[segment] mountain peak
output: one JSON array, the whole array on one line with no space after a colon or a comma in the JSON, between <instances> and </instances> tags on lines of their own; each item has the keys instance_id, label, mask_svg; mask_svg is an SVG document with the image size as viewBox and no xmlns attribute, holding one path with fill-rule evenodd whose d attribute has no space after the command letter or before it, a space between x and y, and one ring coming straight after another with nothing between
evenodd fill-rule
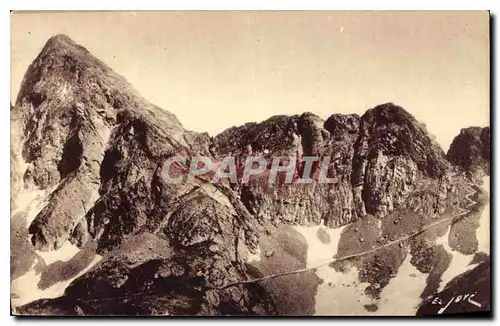
<instances>
[{"instance_id":1,"label":"mountain peak","mask_svg":"<svg viewBox=\"0 0 500 326\"><path fill-rule=\"evenodd\" d=\"M391 102L386 103L375 106L373 109L368 110L365 114L371 115L374 119L380 123L395 123L399 124L404 123L414 123L418 121L406 110L402 107Z\"/></svg>"},{"instance_id":2,"label":"mountain peak","mask_svg":"<svg viewBox=\"0 0 500 326\"><path fill-rule=\"evenodd\" d=\"M455 137L448 151L447 156L448 160L462 170L471 173L481 172L486 175L490 175L490 162L491 158L490 139L490 127L483 127L472 126L470 127L461 129L460 134Z\"/></svg>"},{"instance_id":3,"label":"mountain peak","mask_svg":"<svg viewBox=\"0 0 500 326\"><path fill-rule=\"evenodd\" d=\"M121 86L116 88L122 91L129 87L123 87L126 83L106 65L101 61L93 56L86 48L78 44L68 36L63 34L60 34L50 37L37 57L29 67L22 82L16 103L27 96L31 99L33 94L41 94L37 97L53 97L58 94L66 98L71 94L70 89L76 90L73 94L84 94L91 96L96 90L91 87L92 81L99 80L102 85L106 80L108 85L116 85ZM39 106L35 102L35 107Z\"/></svg>"},{"instance_id":4,"label":"mountain peak","mask_svg":"<svg viewBox=\"0 0 500 326\"><path fill-rule=\"evenodd\" d=\"M46 44L54 45L58 44L65 45L76 45L76 43L68 36L64 34L58 34L51 37L47 40Z\"/></svg>"},{"instance_id":5,"label":"mountain peak","mask_svg":"<svg viewBox=\"0 0 500 326\"><path fill-rule=\"evenodd\" d=\"M54 51L58 54L66 53L70 52L71 53L78 53L83 54L88 52L85 48L78 44L74 41L68 36L64 34L58 34L53 36L48 39L40 54L42 56L51 52Z\"/></svg>"},{"instance_id":6,"label":"mountain peak","mask_svg":"<svg viewBox=\"0 0 500 326\"><path fill-rule=\"evenodd\" d=\"M404 156L413 160L416 164L419 170L424 171L429 176L433 178L441 177L445 173L448 168L448 163L445 158L445 154L441 148L432 138L428 133L424 124L420 123L417 119L402 107L392 103L385 103L368 110L365 113L361 118L360 127L362 137L358 139L358 144L361 157L368 156L373 157L376 153L380 152L390 157L395 156ZM371 150L365 151L366 147Z\"/></svg>"}]
</instances>

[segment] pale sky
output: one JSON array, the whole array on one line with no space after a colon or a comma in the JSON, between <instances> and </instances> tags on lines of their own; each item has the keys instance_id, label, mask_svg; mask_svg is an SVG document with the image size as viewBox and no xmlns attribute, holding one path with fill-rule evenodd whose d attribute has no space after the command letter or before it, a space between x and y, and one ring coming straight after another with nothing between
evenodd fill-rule
<instances>
[{"instance_id":1,"label":"pale sky","mask_svg":"<svg viewBox=\"0 0 500 326\"><path fill-rule=\"evenodd\" d=\"M175 114L187 129L208 132L213 135L229 127L252 121L261 121L275 114L294 114L310 111L324 118L334 113L362 113L378 104L392 102L402 106L423 122L445 150L463 126L489 126L489 12L341 12L337 11L285 12L216 12L186 12L14 13L11 17L12 36L11 43L11 96L14 103L24 72L51 35L66 34L127 79L149 101Z\"/></svg>"}]
</instances>

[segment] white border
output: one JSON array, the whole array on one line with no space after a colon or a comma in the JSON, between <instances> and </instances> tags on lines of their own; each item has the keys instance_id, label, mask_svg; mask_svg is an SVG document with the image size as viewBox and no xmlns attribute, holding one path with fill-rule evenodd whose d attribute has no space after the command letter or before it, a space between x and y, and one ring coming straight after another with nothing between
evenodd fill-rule
<instances>
[{"instance_id":1,"label":"white border","mask_svg":"<svg viewBox=\"0 0 500 326\"><path fill-rule=\"evenodd\" d=\"M205 1L201 0L197 1L189 0L163 3L153 0L129 1L110 1L88 0L80 3L67 1L48 0L44 1L26 0L12 3L10 9L21 10L140 10L487 10L495 7L495 0L458 1L448 2L432 0L408 1L396 1L380 0L376 1L362 0L339 1L331 2L318 0L298 1L294 0L284 1L255 0L251 1L225 1L217 0Z\"/></svg>"},{"instance_id":2,"label":"white border","mask_svg":"<svg viewBox=\"0 0 500 326\"><path fill-rule=\"evenodd\" d=\"M2 73L0 78L2 83L1 92L2 99L0 103L4 103L4 108L0 110L0 143L0 166L1 208L4 213L1 218L2 242L1 250L2 256L0 308L1 312L0 317L1 325L9 325L19 322L10 316L10 263L10 243L9 239L10 221L10 172L10 119L9 110L7 106L10 101L10 48L10 9L21 10L327 10L481 10L491 10L492 14L500 14L499 0L449 1L450 2L431 0L410 1L368 0L348 0L332 3L316 0L297 1L293 0L283 1L256 0L250 1L213 0L205 1L180 1L160 4L159 0L147 0L133 1L125 0L115 1L87 0L82 2L55 0L33 1L17 0L10 3L6 1L1 1L0 22L0 35L3 46L0 52L0 62L2 66ZM356 322L381 323L392 321L398 323L402 321L397 319L387 320L365 318L356 320ZM93 319L89 321L96 325L111 323L116 324L133 320L97 320ZM322 319L317 321L329 323L342 324L349 320ZM419 319L427 324L441 324L446 320ZM500 234L500 222L496 221L495 228L492 232L492 238ZM292 320L257 320L260 324L275 321L288 322ZM497 249L493 258L495 271L498 271L497 256ZM494 294L498 294L498 288L499 280L495 277L494 283L495 289ZM495 154L499 145L498 138L494 134ZM495 299L493 309L498 313L498 298ZM40 320L31 319L22 321L26 323L42 322ZM468 322L467 318L447 321L450 322ZM72 323L75 319L58 321L65 323ZM162 323L171 323L176 321L161 319ZM494 92L498 95L498 85L495 84ZM43 322L52 324L55 320L50 319ZM495 193L494 203L496 203L499 195ZM495 173L495 184L498 183L498 177ZM182 320L183 323L195 321ZM301 319L297 322L309 322ZM414 322L409 319L402 322ZM222 320L218 319L211 322L219 322ZM496 126L498 122L496 118L494 122ZM498 59L497 52L494 59ZM496 70L492 76L496 75ZM491 218L496 219L496 215ZM498 25L498 16L496 21Z\"/></svg>"}]
</instances>

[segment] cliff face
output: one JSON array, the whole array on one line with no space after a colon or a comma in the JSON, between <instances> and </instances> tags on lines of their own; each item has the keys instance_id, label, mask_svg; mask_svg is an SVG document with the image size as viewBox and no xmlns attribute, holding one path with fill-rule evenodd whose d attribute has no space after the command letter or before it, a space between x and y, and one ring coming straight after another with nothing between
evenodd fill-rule
<instances>
[{"instance_id":1,"label":"cliff face","mask_svg":"<svg viewBox=\"0 0 500 326\"><path fill-rule=\"evenodd\" d=\"M252 179L249 183L241 185L241 199L249 211L254 214L262 221L270 221L275 225L280 222L296 224L319 224L322 219L327 226L335 227L349 223L355 218L350 178L352 170L353 145L357 136L358 116L354 115L343 116L339 115L330 117L328 126L332 132L324 128L325 122L320 118L308 112L299 116L279 116L273 117L259 124L247 124L243 126L229 129L214 138L212 150L221 159L228 155L234 155L237 162L243 162L249 156L262 156L270 162L276 157L296 157L300 159L306 156L316 156L321 160L325 157L331 157L329 167L329 176L335 175L335 184L321 184L316 182L309 184L284 184L280 182L273 184L268 184L268 174ZM319 162L313 169L311 177L317 179L321 166ZM302 175L299 167L296 174Z\"/></svg>"},{"instance_id":2,"label":"cliff face","mask_svg":"<svg viewBox=\"0 0 500 326\"><path fill-rule=\"evenodd\" d=\"M51 190L51 199L44 209L39 213L30 227L30 232L33 236L32 241L36 248L43 250L57 249L68 239L75 226L80 222L99 196L101 162L103 161L108 144L114 142L110 137L113 128L124 121L122 117L138 112L136 116L161 128L173 139L185 144L182 140L183 128L173 115L148 103L140 97L122 77L116 74L82 47L76 44L66 36L59 35L51 38L47 43L40 54L30 66L24 78L13 113L22 127L23 133L22 155L27 165L23 178L26 187Z\"/></svg>"},{"instance_id":3,"label":"cliff face","mask_svg":"<svg viewBox=\"0 0 500 326\"><path fill-rule=\"evenodd\" d=\"M279 156L307 156L330 157L327 176L335 176L333 184L269 185L264 177L242 186L241 197L248 209L262 219L270 219L275 224L279 221L301 224L307 223L320 224L322 219L328 227L337 227L347 224L368 213L380 217L386 216L396 208L401 206L412 196L414 206L424 209L429 203L409 194L416 194L418 189L433 187L432 193L439 199L437 211L443 212L448 194L448 175L452 169L443 152L417 120L401 107L388 103L369 110L361 117L354 115L333 115L325 121L315 115L307 113L299 116L276 116L258 124L253 123L229 129L214 138L212 150L220 159L227 155L235 155L241 162L248 156L263 156L269 159ZM313 173L317 176L322 166L317 165Z\"/></svg>"},{"instance_id":4,"label":"cliff face","mask_svg":"<svg viewBox=\"0 0 500 326\"><path fill-rule=\"evenodd\" d=\"M402 108L392 104L384 104L367 111L361 119L360 134L355 145L355 154L353 160L353 169L352 180L359 215L366 213L372 214L378 217L385 216L404 203L410 195L422 186L429 184L436 185L445 183L446 175L450 170L449 164L445 159L443 150L431 139L426 131L417 120ZM440 189L436 189L435 194L445 199L447 195L446 184ZM440 210L444 210L444 201L438 205ZM422 201L418 204L426 206L426 202Z\"/></svg>"},{"instance_id":5,"label":"cliff face","mask_svg":"<svg viewBox=\"0 0 500 326\"><path fill-rule=\"evenodd\" d=\"M182 155L188 159L195 154L207 152L206 135L187 132L172 114L158 108L141 98L125 80L95 58L85 49L64 36L59 35L50 39L26 73L13 113L13 124L21 128L22 157L27 164L27 169L23 172L23 189L47 190L46 204L36 216L29 227L32 245L37 249L47 251L57 249L69 240L81 246L92 246L101 254L111 252L123 254L112 255L101 265L69 287L63 301L72 311L77 300L98 300L104 293L122 296L132 291L144 291L152 281L180 283L178 288L150 294L157 298L179 295L202 275L202 284L195 296L201 300L182 302L181 307L164 308L175 314L188 310L192 313L217 313L219 306L229 305L234 313L249 312L257 304L265 314L273 309L266 304L265 295L259 295L259 286L237 287L213 294L205 289L209 286L218 286L224 281L236 281L245 277L244 261L249 250L255 250L257 240L255 222L243 219L240 212L223 193L193 182L177 185L163 183L160 169L165 159L173 155ZM131 246L130 242L134 243L133 247L141 252L140 259L123 249L123 245ZM107 305L87 313L111 313ZM110 305L120 311L118 300ZM143 242L145 236L151 241ZM124 311L127 304L121 303Z\"/></svg>"},{"instance_id":6,"label":"cliff face","mask_svg":"<svg viewBox=\"0 0 500 326\"><path fill-rule=\"evenodd\" d=\"M471 174L490 175L490 127L469 127L461 130L460 134L454 139L448 151L447 156L448 160L460 168L461 170Z\"/></svg>"},{"instance_id":7,"label":"cliff face","mask_svg":"<svg viewBox=\"0 0 500 326\"><path fill-rule=\"evenodd\" d=\"M380 293L396 274L408 255L411 254L411 264L423 273L429 274L428 283L421 294L423 299L435 290L445 270L450 266L451 256L439 243L450 227L449 246L465 255L477 252L477 235L478 221L483 204L474 206L475 200L468 197L481 196L469 178L447 160L444 152L415 118L402 108L390 102L369 110L361 116L335 114L325 121L309 113L298 116L277 116L260 123L254 123L228 129L214 138L212 150L221 159L227 155L235 155L241 162L248 156L263 156L269 159L279 156L308 156L331 157L328 176L335 178L332 184L313 183L309 184L268 184L267 175L253 180L239 189L242 201L250 212L263 224L317 225L322 223L331 228L347 225L338 244L340 257L366 251L383 245L384 249L350 260L350 264L333 265L338 271L347 272L355 265L359 271L359 280L369 284L365 293L375 301L380 299ZM416 234L406 241L390 243L428 227L434 230ZM316 177L321 167L320 163L313 172Z\"/></svg>"},{"instance_id":8,"label":"cliff face","mask_svg":"<svg viewBox=\"0 0 500 326\"><path fill-rule=\"evenodd\" d=\"M29 225L30 241L37 250L55 251L68 241L104 256L102 262L70 284L63 297L38 301L18 309L22 313L81 314L253 314L266 315L281 311L267 286L256 283L240 283L264 271L249 267L247 257L256 252L263 234L271 239L271 231L283 224L300 225L325 225L331 228L347 225L367 217L384 221L385 233L393 235L392 222L404 212L415 217L414 229L445 214L454 214L462 208L453 204L471 193L468 179L461 175L417 120L402 108L390 103L371 108L363 116L335 114L324 120L310 113L292 116L276 116L264 121L231 128L214 137L185 130L174 115L147 102L124 79L66 36L60 35L51 38L26 72L15 106L11 109L13 132L12 142L13 189L20 192L41 191L46 194L43 205ZM166 159L176 155L190 160L199 154L218 160L233 155L239 167L248 156L262 156L270 161L275 157L294 156L300 158L307 156L329 157L328 174L334 183L268 184L268 173L252 178L248 184L212 184L196 179L180 184L165 183L161 168ZM454 142L447 157L464 170L476 164L475 154L489 150L489 128L487 132L464 132ZM417 250L433 249L434 243L424 238L425 245L413 245L414 257L420 257ZM317 178L323 166L315 163L312 176ZM294 259L304 268L303 250ZM279 233L285 248L290 240ZM465 145L469 147L463 155L459 154ZM295 176L302 174L300 163ZM266 274L274 272L266 266Z\"/></svg>"}]
</instances>

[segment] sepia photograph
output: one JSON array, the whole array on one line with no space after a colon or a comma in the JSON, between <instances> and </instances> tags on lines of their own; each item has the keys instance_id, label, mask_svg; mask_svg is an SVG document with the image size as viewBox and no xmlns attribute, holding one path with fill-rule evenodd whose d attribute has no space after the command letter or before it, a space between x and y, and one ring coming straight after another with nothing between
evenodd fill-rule
<instances>
[{"instance_id":1,"label":"sepia photograph","mask_svg":"<svg viewBox=\"0 0 500 326\"><path fill-rule=\"evenodd\" d=\"M23 316L358 316L455 316L491 313L490 182L491 169L490 118L490 11L263 11L12 11L10 17L10 315Z\"/></svg>"}]
</instances>

